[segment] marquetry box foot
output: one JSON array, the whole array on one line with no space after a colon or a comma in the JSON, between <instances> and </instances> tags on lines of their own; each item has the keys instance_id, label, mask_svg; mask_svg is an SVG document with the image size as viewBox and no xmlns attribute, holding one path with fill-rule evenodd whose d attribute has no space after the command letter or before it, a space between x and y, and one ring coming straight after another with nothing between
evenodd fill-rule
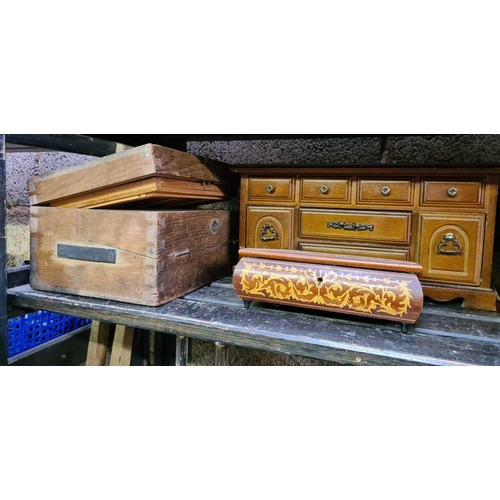
<instances>
[{"instance_id":1,"label":"marquetry box foot","mask_svg":"<svg viewBox=\"0 0 500 500\"><path fill-rule=\"evenodd\" d=\"M233 282L237 295L243 299L246 309L253 300L381 319L401 323L403 332L407 332L408 324L412 324L419 318L423 305L423 294L422 287L416 275L421 271L421 266L415 262L397 261L388 259L352 257L322 253L290 250L247 249L239 250L239 261L233 272Z\"/></svg>"}]
</instances>

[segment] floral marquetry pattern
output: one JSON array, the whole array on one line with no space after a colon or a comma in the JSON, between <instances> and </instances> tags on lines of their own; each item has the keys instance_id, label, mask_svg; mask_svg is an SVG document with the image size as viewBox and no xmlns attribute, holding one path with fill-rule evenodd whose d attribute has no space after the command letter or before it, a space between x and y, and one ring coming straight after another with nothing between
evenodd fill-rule
<instances>
[{"instance_id":1,"label":"floral marquetry pattern","mask_svg":"<svg viewBox=\"0 0 500 500\"><path fill-rule=\"evenodd\" d=\"M290 262L284 262L247 259L242 259L237 269L240 281L241 295L249 299L279 302L315 307L319 309L340 309L367 316L371 315L392 317L396 319L405 318L412 306L412 282L416 279L414 275L399 273L386 273L361 269L332 266L319 266Z\"/></svg>"}]
</instances>

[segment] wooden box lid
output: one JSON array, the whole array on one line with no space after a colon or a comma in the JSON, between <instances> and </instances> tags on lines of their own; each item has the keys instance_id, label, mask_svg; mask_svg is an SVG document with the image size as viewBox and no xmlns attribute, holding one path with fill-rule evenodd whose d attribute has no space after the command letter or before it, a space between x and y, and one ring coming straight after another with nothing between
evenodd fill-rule
<instances>
[{"instance_id":1,"label":"wooden box lid","mask_svg":"<svg viewBox=\"0 0 500 500\"><path fill-rule=\"evenodd\" d=\"M169 148L152 144L147 144L48 174L35 177L29 181L30 204L34 206L43 205L78 208L94 208L120 205L133 202L141 202L143 206L154 204L164 207L181 206L208 200L222 200L230 198L236 194L240 178L230 170L230 165Z\"/></svg>"},{"instance_id":2,"label":"wooden box lid","mask_svg":"<svg viewBox=\"0 0 500 500\"><path fill-rule=\"evenodd\" d=\"M410 261L403 261L381 258L365 257L338 255L326 253L297 250L284 250L243 248L238 251L240 258L246 257L270 259L292 262L313 264L318 265L332 265L386 271L404 272L417 274L421 272L422 268L421 264Z\"/></svg>"}]
</instances>

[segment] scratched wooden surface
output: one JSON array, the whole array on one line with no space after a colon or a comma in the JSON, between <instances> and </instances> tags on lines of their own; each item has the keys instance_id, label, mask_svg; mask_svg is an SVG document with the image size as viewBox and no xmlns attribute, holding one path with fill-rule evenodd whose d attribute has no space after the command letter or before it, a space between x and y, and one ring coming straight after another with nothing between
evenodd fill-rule
<instances>
[{"instance_id":1,"label":"scratched wooden surface","mask_svg":"<svg viewBox=\"0 0 500 500\"><path fill-rule=\"evenodd\" d=\"M147 178L158 177L227 185L235 185L236 177L229 169L229 165L203 158L184 152L151 144L145 145L127 150L75 166L31 178L29 184L30 204L35 205L43 205L64 199L68 201L73 196L80 198L87 193L94 193L102 190Z\"/></svg>"},{"instance_id":2,"label":"scratched wooden surface","mask_svg":"<svg viewBox=\"0 0 500 500\"><path fill-rule=\"evenodd\" d=\"M231 212L222 210L144 211L100 210L84 210L65 208L31 207L31 269L30 282L34 289L110 299L148 305L158 305L183 295L231 272L232 255L236 247L231 236ZM115 262L96 262L88 260L66 258L58 254L58 244L69 244L86 250L99 249L114 252Z\"/></svg>"},{"instance_id":3,"label":"scratched wooden surface","mask_svg":"<svg viewBox=\"0 0 500 500\"><path fill-rule=\"evenodd\" d=\"M43 309L162 332L187 336L191 338L294 356L304 356L318 360L350 365L471 365L500 366L500 316L496 313L480 311L464 311L455 304L426 303L419 319L414 325L410 325L408 334L401 333L397 324L363 318L349 319L335 314L255 302L247 311L232 287L231 278L227 277L180 298L158 307L151 307L38 291L26 285L8 290L10 301L19 307Z\"/></svg>"}]
</instances>

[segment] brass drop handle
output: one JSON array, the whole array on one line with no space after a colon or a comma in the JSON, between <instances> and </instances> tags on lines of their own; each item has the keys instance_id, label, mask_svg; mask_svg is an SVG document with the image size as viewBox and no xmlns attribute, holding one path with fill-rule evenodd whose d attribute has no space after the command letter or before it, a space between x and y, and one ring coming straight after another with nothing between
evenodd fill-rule
<instances>
[{"instance_id":1,"label":"brass drop handle","mask_svg":"<svg viewBox=\"0 0 500 500\"><path fill-rule=\"evenodd\" d=\"M388 196L391 192L391 188L388 186L383 186L381 189L381 194L385 196Z\"/></svg>"},{"instance_id":2,"label":"brass drop handle","mask_svg":"<svg viewBox=\"0 0 500 500\"><path fill-rule=\"evenodd\" d=\"M457 254L462 254L462 246L457 241L456 236L452 233L446 233L438 246L437 252L443 254L450 254L448 255Z\"/></svg>"},{"instance_id":3,"label":"brass drop handle","mask_svg":"<svg viewBox=\"0 0 500 500\"><path fill-rule=\"evenodd\" d=\"M273 228L271 224L265 224L261 229L260 233L259 238L262 241L269 241L278 240L278 236L277 231Z\"/></svg>"},{"instance_id":4,"label":"brass drop handle","mask_svg":"<svg viewBox=\"0 0 500 500\"><path fill-rule=\"evenodd\" d=\"M276 188L272 185L270 184L266 186L266 189L267 193L271 194L274 193L275 189Z\"/></svg>"},{"instance_id":5,"label":"brass drop handle","mask_svg":"<svg viewBox=\"0 0 500 500\"><path fill-rule=\"evenodd\" d=\"M447 195L450 197L455 197L458 193L458 189L454 187L450 187L447 191Z\"/></svg>"},{"instance_id":6,"label":"brass drop handle","mask_svg":"<svg viewBox=\"0 0 500 500\"><path fill-rule=\"evenodd\" d=\"M321 185L319 189L321 193L325 195L328 194L329 190L329 187L326 185Z\"/></svg>"}]
</instances>

